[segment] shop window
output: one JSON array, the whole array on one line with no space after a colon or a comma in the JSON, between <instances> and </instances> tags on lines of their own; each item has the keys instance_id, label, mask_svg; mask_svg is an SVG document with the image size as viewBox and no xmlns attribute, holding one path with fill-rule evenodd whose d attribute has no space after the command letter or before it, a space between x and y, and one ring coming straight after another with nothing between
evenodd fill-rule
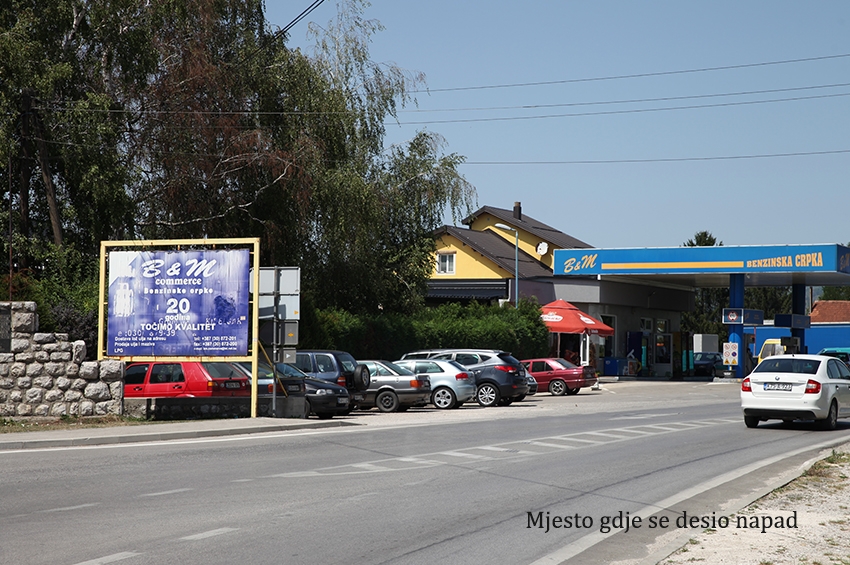
<instances>
[{"instance_id":1,"label":"shop window","mask_svg":"<svg viewBox=\"0 0 850 565\"><path fill-rule=\"evenodd\" d=\"M662 334L669 333L669 319L656 319L655 324L655 333Z\"/></svg>"},{"instance_id":2,"label":"shop window","mask_svg":"<svg viewBox=\"0 0 850 565\"><path fill-rule=\"evenodd\" d=\"M438 253L437 270L437 274L455 274L455 253Z\"/></svg>"}]
</instances>

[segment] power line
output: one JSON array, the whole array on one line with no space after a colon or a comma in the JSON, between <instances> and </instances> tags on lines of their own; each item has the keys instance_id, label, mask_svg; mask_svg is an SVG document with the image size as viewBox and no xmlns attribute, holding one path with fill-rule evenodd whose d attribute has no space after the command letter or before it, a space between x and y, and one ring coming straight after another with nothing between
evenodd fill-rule
<instances>
[{"instance_id":1,"label":"power line","mask_svg":"<svg viewBox=\"0 0 850 565\"><path fill-rule=\"evenodd\" d=\"M423 125L440 124L509 121L532 120L573 117L631 114L667 111L701 109L740 106L796 101L833 98L850 96L850 92L834 94L796 97L766 100L731 102L725 103L667 107L589 112L537 115L539 116L521 116L435 120L399 122L399 125Z\"/></svg>"},{"instance_id":2,"label":"power line","mask_svg":"<svg viewBox=\"0 0 850 565\"><path fill-rule=\"evenodd\" d=\"M850 153L850 148L849 149L835 150L763 154L718 156L702 157L664 158L632 159L592 160L535 161L469 161L462 163L466 165L561 165L600 164L628 164L651 163L711 161L757 159L829 155Z\"/></svg>"},{"instance_id":3,"label":"power line","mask_svg":"<svg viewBox=\"0 0 850 565\"><path fill-rule=\"evenodd\" d=\"M777 93L845 87L849 87L850 83L836 83L838 84L821 85L773 89L706 94L635 99L630 99L607 101L599 101L564 103L484 107L474 107L439 109L421 109L399 110L399 113L419 113L473 111L485 111L566 107L625 104L656 102L665 102L683 100L714 98L734 96L745 96L759 94L773 94Z\"/></svg>"},{"instance_id":4,"label":"power line","mask_svg":"<svg viewBox=\"0 0 850 565\"><path fill-rule=\"evenodd\" d=\"M608 76L533 82L490 85L417 90L410 93L426 93L481 90L491 89L525 87L580 83L652 77L717 71L770 66L836 59L850 57L850 53L824 56L764 62L680 70Z\"/></svg>"}]
</instances>

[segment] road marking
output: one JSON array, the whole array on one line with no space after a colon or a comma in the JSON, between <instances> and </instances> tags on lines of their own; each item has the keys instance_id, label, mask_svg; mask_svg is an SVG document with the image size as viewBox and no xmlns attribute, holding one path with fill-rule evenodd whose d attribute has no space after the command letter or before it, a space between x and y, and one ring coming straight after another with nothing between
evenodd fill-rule
<instances>
[{"instance_id":1,"label":"road marking","mask_svg":"<svg viewBox=\"0 0 850 565\"><path fill-rule=\"evenodd\" d=\"M63 507L51 509L41 510L38 512L45 513L71 511L91 507L96 506L100 503L85 503L87 504L76 505L78 506Z\"/></svg>"},{"instance_id":2,"label":"road marking","mask_svg":"<svg viewBox=\"0 0 850 565\"><path fill-rule=\"evenodd\" d=\"M188 488L182 488L180 489L176 489L172 490L153 493L140 494L139 497L150 497L170 495L190 491L194 489Z\"/></svg>"},{"instance_id":3,"label":"road marking","mask_svg":"<svg viewBox=\"0 0 850 565\"><path fill-rule=\"evenodd\" d=\"M430 453L413 456L396 457L366 462L328 467L305 471L276 474L262 478L300 478L398 471L409 471L439 466L473 466L485 462L500 461L546 455L572 449L584 449L613 444L651 436L695 430L704 427L740 423L739 419L727 419L722 419L685 422L677 422L665 425L642 424L632 427L613 428L596 431L520 440L494 445L476 446L460 449ZM598 435L600 439L590 440L578 436ZM533 451L526 449L517 449L531 446L538 448ZM486 451L490 456L480 455L479 451Z\"/></svg>"},{"instance_id":4,"label":"road marking","mask_svg":"<svg viewBox=\"0 0 850 565\"><path fill-rule=\"evenodd\" d=\"M75 565L104 565L126 559L140 555L142 555L141 553L127 552L123 552L87 561L78 563Z\"/></svg>"},{"instance_id":5,"label":"road marking","mask_svg":"<svg viewBox=\"0 0 850 565\"><path fill-rule=\"evenodd\" d=\"M225 527L193 535L180 538L181 540L190 541L194 541L208 538L233 532L238 530L238 528L229 528Z\"/></svg>"}]
</instances>

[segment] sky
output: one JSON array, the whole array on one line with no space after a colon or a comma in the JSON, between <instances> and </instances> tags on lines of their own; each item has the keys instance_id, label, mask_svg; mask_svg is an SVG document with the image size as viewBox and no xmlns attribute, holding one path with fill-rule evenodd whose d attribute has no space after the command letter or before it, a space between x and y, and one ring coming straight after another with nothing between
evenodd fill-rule
<instances>
[{"instance_id":1,"label":"sky","mask_svg":"<svg viewBox=\"0 0 850 565\"><path fill-rule=\"evenodd\" d=\"M466 157L459 171L476 189L477 205L510 209L520 201L523 213L598 248L677 247L706 230L724 245L823 244L850 242L850 189L850 3L845 0L667 0L526 0L374 0L363 16L380 22L386 28L372 37L371 60L425 74L427 89L387 124L386 145L404 142L423 129L445 138L444 152ZM310 50L306 35L308 20L323 26L336 15L337 3L326 0L289 31L289 46ZM266 1L266 15L272 30L286 26L314 1Z\"/></svg>"}]
</instances>

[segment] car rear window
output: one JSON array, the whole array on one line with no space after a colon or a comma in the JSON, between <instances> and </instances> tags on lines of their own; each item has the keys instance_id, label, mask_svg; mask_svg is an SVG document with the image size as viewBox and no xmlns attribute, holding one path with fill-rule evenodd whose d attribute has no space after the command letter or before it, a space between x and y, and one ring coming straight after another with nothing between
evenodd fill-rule
<instances>
[{"instance_id":1,"label":"car rear window","mask_svg":"<svg viewBox=\"0 0 850 565\"><path fill-rule=\"evenodd\" d=\"M769 358L762 361L753 372L774 372L785 373L808 374L816 374L821 361L810 359L793 359L783 358L781 359Z\"/></svg>"},{"instance_id":2,"label":"car rear window","mask_svg":"<svg viewBox=\"0 0 850 565\"><path fill-rule=\"evenodd\" d=\"M355 359L349 354L338 354L337 357L342 366L344 371L348 372L352 372L356 369L357 363Z\"/></svg>"},{"instance_id":3,"label":"car rear window","mask_svg":"<svg viewBox=\"0 0 850 565\"><path fill-rule=\"evenodd\" d=\"M518 365L520 364L518 360L508 353L499 353L498 357L505 362L514 365Z\"/></svg>"},{"instance_id":4,"label":"car rear window","mask_svg":"<svg viewBox=\"0 0 850 565\"><path fill-rule=\"evenodd\" d=\"M560 358L559 358L555 360L556 363L567 369L575 368L578 366L564 359Z\"/></svg>"},{"instance_id":5,"label":"car rear window","mask_svg":"<svg viewBox=\"0 0 850 565\"><path fill-rule=\"evenodd\" d=\"M413 372L406 368L395 364L390 362L389 361L386 365L392 370L399 374L408 376L413 375Z\"/></svg>"},{"instance_id":6,"label":"car rear window","mask_svg":"<svg viewBox=\"0 0 850 565\"><path fill-rule=\"evenodd\" d=\"M219 379L227 379L243 377L245 376L229 363L223 362L203 362L202 365L211 377Z\"/></svg>"}]
</instances>

